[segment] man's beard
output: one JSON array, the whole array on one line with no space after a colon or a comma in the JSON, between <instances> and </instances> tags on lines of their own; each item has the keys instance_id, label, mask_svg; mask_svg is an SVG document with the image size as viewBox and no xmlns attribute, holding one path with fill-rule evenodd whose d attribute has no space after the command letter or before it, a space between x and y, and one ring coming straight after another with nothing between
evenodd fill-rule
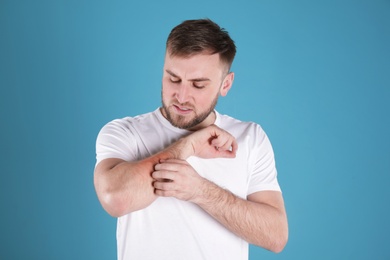
<instances>
[{"instance_id":1,"label":"man's beard","mask_svg":"<svg viewBox=\"0 0 390 260\"><path fill-rule=\"evenodd\" d=\"M207 110L206 110L200 114L195 114L194 118L187 122L186 121L187 117L186 116L176 115L172 115L168 107L165 103L163 99L162 98L163 111L165 112L166 118L172 125L178 128L185 129L190 129L196 126L204 121L214 110L218 100L218 95L216 95L216 96L210 105ZM184 104L179 104L184 106L186 105ZM193 112L195 112L194 109Z\"/></svg>"}]
</instances>

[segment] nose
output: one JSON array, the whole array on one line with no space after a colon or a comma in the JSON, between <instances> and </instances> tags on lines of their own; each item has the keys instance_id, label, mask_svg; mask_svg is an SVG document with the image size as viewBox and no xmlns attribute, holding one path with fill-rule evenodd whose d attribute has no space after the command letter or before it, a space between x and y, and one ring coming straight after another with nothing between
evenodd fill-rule
<instances>
[{"instance_id":1,"label":"nose","mask_svg":"<svg viewBox=\"0 0 390 260\"><path fill-rule=\"evenodd\" d=\"M179 103L183 104L187 102L189 99L189 86L188 86L185 84L180 84L179 88L178 88L175 96Z\"/></svg>"}]
</instances>

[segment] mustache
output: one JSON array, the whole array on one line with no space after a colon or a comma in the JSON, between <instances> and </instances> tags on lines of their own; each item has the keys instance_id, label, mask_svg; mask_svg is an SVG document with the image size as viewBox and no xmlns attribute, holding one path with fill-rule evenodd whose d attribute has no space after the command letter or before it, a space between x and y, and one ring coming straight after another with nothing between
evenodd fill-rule
<instances>
[{"instance_id":1,"label":"mustache","mask_svg":"<svg viewBox=\"0 0 390 260\"><path fill-rule=\"evenodd\" d=\"M185 103L176 102L172 102L171 105L177 106L179 107L183 107L187 108L194 109L194 106L191 104L187 102Z\"/></svg>"}]
</instances>

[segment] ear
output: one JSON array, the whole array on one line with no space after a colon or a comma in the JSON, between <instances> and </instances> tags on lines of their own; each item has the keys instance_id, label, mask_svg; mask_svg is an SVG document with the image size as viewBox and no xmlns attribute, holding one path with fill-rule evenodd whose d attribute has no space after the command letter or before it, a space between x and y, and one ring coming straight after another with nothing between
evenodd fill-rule
<instances>
[{"instance_id":1,"label":"ear","mask_svg":"<svg viewBox=\"0 0 390 260\"><path fill-rule=\"evenodd\" d=\"M234 74L235 73L232 72L228 73L223 81L220 91L220 95L222 96L226 96L228 92L231 88L234 80Z\"/></svg>"}]
</instances>

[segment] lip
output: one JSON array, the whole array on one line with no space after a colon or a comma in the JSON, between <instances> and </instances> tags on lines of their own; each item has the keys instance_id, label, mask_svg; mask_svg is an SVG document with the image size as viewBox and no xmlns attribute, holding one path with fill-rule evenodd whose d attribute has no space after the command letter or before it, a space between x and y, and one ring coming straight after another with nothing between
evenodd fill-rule
<instances>
[{"instance_id":1,"label":"lip","mask_svg":"<svg viewBox=\"0 0 390 260\"><path fill-rule=\"evenodd\" d=\"M176 112L177 113L182 115L186 115L191 113L192 111L193 110L187 107L177 105L173 105L173 107Z\"/></svg>"}]
</instances>

